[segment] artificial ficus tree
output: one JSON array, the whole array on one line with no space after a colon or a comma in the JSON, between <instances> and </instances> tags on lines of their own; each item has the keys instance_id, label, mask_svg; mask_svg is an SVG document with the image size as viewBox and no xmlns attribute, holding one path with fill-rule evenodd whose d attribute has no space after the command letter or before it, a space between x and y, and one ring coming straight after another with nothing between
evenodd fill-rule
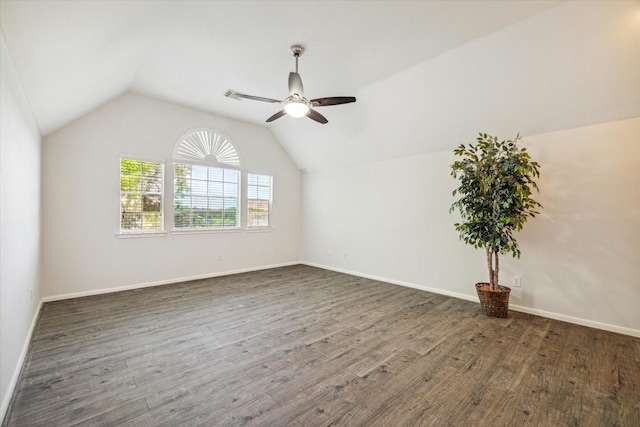
<instances>
[{"instance_id":1,"label":"artificial ficus tree","mask_svg":"<svg viewBox=\"0 0 640 427\"><path fill-rule=\"evenodd\" d=\"M460 235L460 239L476 248L485 248L491 290L499 290L499 255L510 253L515 257L520 257L521 253L514 234L521 230L527 219L539 213L536 209L543 206L532 198L532 189L538 190L535 178L539 177L539 164L531 159L525 148L518 148L517 143L521 138L519 134L512 140L498 141L497 137L480 133L475 144L461 145L454 150L454 154L462 158L451 165L451 175L460 181L460 185L452 194L460 198L451 205L450 212L459 209L462 221L454 225Z\"/></svg>"}]
</instances>

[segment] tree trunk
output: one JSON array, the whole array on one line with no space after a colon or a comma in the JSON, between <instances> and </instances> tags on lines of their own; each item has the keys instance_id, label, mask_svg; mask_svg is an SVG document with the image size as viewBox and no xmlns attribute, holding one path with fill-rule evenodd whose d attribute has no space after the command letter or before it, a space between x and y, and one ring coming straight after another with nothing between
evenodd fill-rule
<instances>
[{"instance_id":1,"label":"tree trunk","mask_svg":"<svg viewBox=\"0 0 640 427\"><path fill-rule=\"evenodd\" d=\"M489 273L489 279L490 289L493 289L494 285L494 279L493 258L493 253L489 247L485 247L487 260L487 264Z\"/></svg>"},{"instance_id":2,"label":"tree trunk","mask_svg":"<svg viewBox=\"0 0 640 427\"><path fill-rule=\"evenodd\" d=\"M485 248L487 260L487 264L489 273L489 282L491 290L499 290L499 251L492 251L490 248L486 247Z\"/></svg>"},{"instance_id":3,"label":"tree trunk","mask_svg":"<svg viewBox=\"0 0 640 427\"><path fill-rule=\"evenodd\" d=\"M494 251L495 257L495 266L494 273L493 290L498 290L499 288L499 253L497 250L495 253Z\"/></svg>"}]
</instances>

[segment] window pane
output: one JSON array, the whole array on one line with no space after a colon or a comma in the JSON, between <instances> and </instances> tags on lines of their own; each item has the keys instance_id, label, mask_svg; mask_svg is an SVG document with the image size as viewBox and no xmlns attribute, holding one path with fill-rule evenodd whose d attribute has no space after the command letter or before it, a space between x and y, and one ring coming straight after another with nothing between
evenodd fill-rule
<instances>
[{"instance_id":1,"label":"window pane","mask_svg":"<svg viewBox=\"0 0 640 427\"><path fill-rule=\"evenodd\" d=\"M163 163L134 160L121 158L120 163L120 205L120 231L143 230L154 230L158 231L163 229L162 210L163 176Z\"/></svg>"},{"instance_id":2,"label":"window pane","mask_svg":"<svg viewBox=\"0 0 640 427\"><path fill-rule=\"evenodd\" d=\"M161 212L155 212L149 213L145 212L142 217L143 219L142 228L146 230L154 230L158 229L161 225Z\"/></svg>"},{"instance_id":3,"label":"window pane","mask_svg":"<svg viewBox=\"0 0 640 427\"><path fill-rule=\"evenodd\" d=\"M224 169L224 181L227 182L232 182L237 183L238 181L238 171L232 170Z\"/></svg>"},{"instance_id":4,"label":"window pane","mask_svg":"<svg viewBox=\"0 0 640 427\"><path fill-rule=\"evenodd\" d=\"M234 226L236 223L236 217L237 213L235 208L226 208L224 212L224 225L229 226Z\"/></svg>"},{"instance_id":5,"label":"window pane","mask_svg":"<svg viewBox=\"0 0 640 427\"><path fill-rule=\"evenodd\" d=\"M121 208L122 212L129 211L141 212L142 210L141 196L136 194L125 194L121 196Z\"/></svg>"},{"instance_id":6,"label":"window pane","mask_svg":"<svg viewBox=\"0 0 640 427\"><path fill-rule=\"evenodd\" d=\"M203 196L207 196L207 181L193 180L191 184L191 193L194 195Z\"/></svg>"},{"instance_id":7,"label":"window pane","mask_svg":"<svg viewBox=\"0 0 640 427\"><path fill-rule=\"evenodd\" d=\"M208 197L194 196L191 199L191 207L194 209L206 209L208 206Z\"/></svg>"},{"instance_id":8,"label":"window pane","mask_svg":"<svg viewBox=\"0 0 640 427\"><path fill-rule=\"evenodd\" d=\"M212 211L210 212L211 224L212 227L222 227L223 225L222 216L223 218L222 210L215 210L217 211Z\"/></svg>"},{"instance_id":9,"label":"window pane","mask_svg":"<svg viewBox=\"0 0 640 427\"><path fill-rule=\"evenodd\" d=\"M196 165L192 165L192 172L191 170L192 175L192 179L208 180L207 173L207 167L203 166Z\"/></svg>"},{"instance_id":10,"label":"window pane","mask_svg":"<svg viewBox=\"0 0 640 427\"><path fill-rule=\"evenodd\" d=\"M247 207L247 227L270 226L269 218L270 214L271 195L272 189L272 177L268 175L252 174L248 174L248 181L247 190L248 194Z\"/></svg>"},{"instance_id":11,"label":"window pane","mask_svg":"<svg viewBox=\"0 0 640 427\"><path fill-rule=\"evenodd\" d=\"M174 189L176 194L187 194L191 192L191 188L190 181L186 179L182 178L178 178L175 180Z\"/></svg>"},{"instance_id":12,"label":"window pane","mask_svg":"<svg viewBox=\"0 0 640 427\"><path fill-rule=\"evenodd\" d=\"M175 208L176 210L180 210L189 209L191 206L191 196L177 195L174 198L174 202Z\"/></svg>"},{"instance_id":13,"label":"window pane","mask_svg":"<svg viewBox=\"0 0 640 427\"><path fill-rule=\"evenodd\" d=\"M209 180L214 181L223 181L223 169L219 168L215 168L211 167L210 169L209 167Z\"/></svg>"},{"instance_id":14,"label":"window pane","mask_svg":"<svg viewBox=\"0 0 640 427\"><path fill-rule=\"evenodd\" d=\"M160 163L152 162L142 162L142 174L158 178L158 179L161 178L162 172L162 166Z\"/></svg>"},{"instance_id":15,"label":"window pane","mask_svg":"<svg viewBox=\"0 0 640 427\"><path fill-rule=\"evenodd\" d=\"M238 188L237 184L229 183L225 182L224 187L224 197L236 197L238 193Z\"/></svg>"},{"instance_id":16,"label":"window pane","mask_svg":"<svg viewBox=\"0 0 640 427\"><path fill-rule=\"evenodd\" d=\"M249 200L252 199L256 199L258 194L258 192L257 187L253 186L249 186L248 189L248 194L247 196Z\"/></svg>"},{"instance_id":17,"label":"window pane","mask_svg":"<svg viewBox=\"0 0 640 427\"><path fill-rule=\"evenodd\" d=\"M222 210L224 206L223 203L223 199L221 198L210 198L209 201L209 206L211 209Z\"/></svg>"},{"instance_id":18,"label":"window pane","mask_svg":"<svg viewBox=\"0 0 640 427\"><path fill-rule=\"evenodd\" d=\"M142 228L142 214L133 212L122 213L121 220L121 230L137 230Z\"/></svg>"},{"instance_id":19,"label":"window pane","mask_svg":"<svg viewBox=\"0 0 640 427\"><path fill-rule=\"evenodd\" d=\"M161 197L158 195L143 195L142 200L143 212L161 212Z\"/></svg>"},{"instance_id":20,"label":"window pane","mask_svg":"<svg viewBox=\"0 0 640 427\"><path fill-rule=\"evenodd\" d=\"M225 198L224 201L224 207L225 209L229 208L233 208L236 209L237 205L237 199L233 198Z\"/></svg>"},{"instance_id":21,"label":"window pane","mask_svg":"<svg viewBox=\"0 0 640 427\"><path fill-rule=\"evenodd\" d=\"M156 177L142 176L141 191L144 192L160 193L162 189L162 180Z\"/></svg>"},{"instance_id":22,"label":"window pane","mask_svg":"<svg viewBox=\"0 0 640 427\"><path fill-rule=\"evenodd\" d=\"M192 227L196 228L197 227L207 227L207 217L208 213L206 209L197 209L192 211Z\"/></svg>"},{"instance_id":23,"label":"window pane","mask_svg":"<svg viewBox=\"0 0 640 427\"><path fill-rule=\"evenodd\" d=\"M268 187L258 187L258 198L264 200L269 200L270 198L270 188Z\"/></svg>"},{"instance_id":24,"label":"window pane","mask_svg":"<svg viewBox=\"0 0 640 427\"><path fill-rule=\"evenodd\" d=\"M210 228L233 227L238 225L237 215L238 197L238 172L234 170L226 170L221 168L199 165L191 165L191 177L179 177L178 174L184 172L180 164L175 164L176 176L174 203L177 218L178 213L189 211L191 215L190 222L175 220L175 228ZM227 177L236 182L226 182Z\"/></svg>"},{"instance_id":25,"label":"window pane","mask_svg":"<svg viewBox=\"0 0 640 427\"><path fill-rule=\"evenodd\" d=\"M191 166L186 164L174 164L174 177L177 178L187 178L187 179L191 178Z\"/></svg>"},{"instance_id":26,"label":"window pane","mask_svg":"<svg viewBox=\"0 0 640 427\"><path fill-rule=\"evenodd\" d=\"M212 197L222 197L223 195L223 183L221 182L210 182L209 187L209 196Z\"/></svg>"},{"instance_id":27,"label":"window pane","mask_svg":"<svg viewBox=\"0 0 640 427\"><path fill-rule=\"evenodd\" d=\"M138 174L138 176L141 172L141 162L136 160L126 159L121 159L121 174Z\"/></svg>"},{"instance_id":28,"label":"window pane","mask_svg":"<svg viewBox=\"0 0 640 427\"><path fill-rule=\"evenodd\" d=\"M121 175L121 191L126 192L139 192L141 187L141 177L138 175Z\"/></svg>"},{"instance_id":29,"label":"window pane","mask_svg":"<svg viewBox=\"0 0 640 427\"><path fill-rule=\"evenodd\" d=\"M190 212L185 212L179 211L181 212L176 212L174 216L174 226L177 228L189 228L190 226Z\"/></svg>"}]
</instances>

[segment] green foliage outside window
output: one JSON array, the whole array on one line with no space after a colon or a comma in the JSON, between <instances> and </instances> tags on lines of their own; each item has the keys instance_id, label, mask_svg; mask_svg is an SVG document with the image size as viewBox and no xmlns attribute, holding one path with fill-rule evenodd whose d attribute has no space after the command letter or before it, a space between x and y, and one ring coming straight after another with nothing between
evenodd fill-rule
<instances>
[{"instance_id":1,"label":"green foliage outside window","mask_svg":"<svg viewBox=\"0 0 640 427\"><path fill-rule=\"evenodd\" d=\"M163 229L162 210L163 175L163 167L161 163L122 158L121 162L120 181L121 203L120 216L120 231L159 231Z\"/></svg>"}]
</instances>

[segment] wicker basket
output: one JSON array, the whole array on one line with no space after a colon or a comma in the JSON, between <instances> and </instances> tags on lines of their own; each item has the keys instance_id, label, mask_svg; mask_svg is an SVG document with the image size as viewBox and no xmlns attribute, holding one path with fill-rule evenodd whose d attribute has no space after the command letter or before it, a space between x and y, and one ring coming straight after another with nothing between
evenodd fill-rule
<instances>
[{"instance_id":1,"label":"wicker basket","mask_svg":"<svg viewBox=\"0 0 640 427\"><path fill-rule=\"evenodd\" d=\"M511 290L509 287L499 286L499 290L493 291L488 288L489 283L477 283L475 286L480 302L482 313L488 316L502 318L506 318L508 313L508 309L509 295ZM486 286L486 289L481 289Z\"/></svg>"}]
</instances>

